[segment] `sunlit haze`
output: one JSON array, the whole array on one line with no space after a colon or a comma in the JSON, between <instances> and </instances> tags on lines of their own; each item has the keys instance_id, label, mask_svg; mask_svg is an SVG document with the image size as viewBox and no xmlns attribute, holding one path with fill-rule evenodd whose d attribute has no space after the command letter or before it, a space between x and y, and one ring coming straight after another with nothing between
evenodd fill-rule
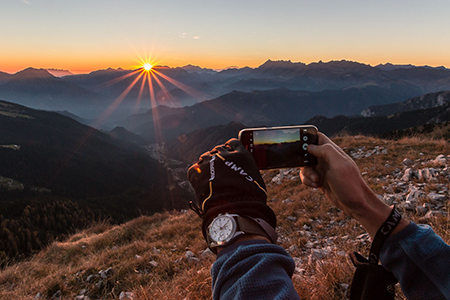
<instances>
[{"instance_id":1,"label":"sunlit haze","mask_svg":"<svg viewBox=\"0 0 450 300\"><path fill-rule=\"evenodd\" d=\"M175 67L191 64L206 68L219 69L230 67L257 67L269 59L308 63L344 59L374 65L382 63L425 65L450 67L450 35L449 0L347 1L301 1L281 0L276 2L263 0L237 1L149 1L143 0L129 1L83 0L75 1L59 0L11 0L0 3L0 41L0 71L14 73L28 67L64 69L76 73L84 73L99 69L114 68L133 69L139 57L146 56L156 60L161 65Z\"/></svg>"}]
</instances>

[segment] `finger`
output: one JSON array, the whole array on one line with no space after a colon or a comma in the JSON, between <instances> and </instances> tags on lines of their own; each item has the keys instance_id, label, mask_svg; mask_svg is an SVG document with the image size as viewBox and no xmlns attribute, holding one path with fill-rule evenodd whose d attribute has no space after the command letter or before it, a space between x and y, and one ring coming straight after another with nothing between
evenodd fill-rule
<instances>
[{"instance_id":1,"label":"finger","mask_svg":"<svg viewBox=\"0 0 450 300\"><path fill-rule=\"evenodd\" d=\"M226 145L228 145L234 150L239 151L246 150L246 149L240 141L234 138L229 140L226 143Z\"/></svg>"},{"instance_id":2,"label":"finger","mask_svg":"<svg viewBox=\"0 0 450 300\"><path fill-rule=\"evenodd\" d=\"M316 188L319 187L319 183L318 176L312 168L302 168L299 175L302 182L304 184L308 186Z\"/></svg>"},{"instance_id":3,"label":"finger","mask_svg":"<svg viewBox=\"0 0 450 300\"><path fill-rule=\"evenodd\" d=\"M320 132L318 133L319 139L319 145L328 144L332 146L339 152L344 155L346 155L346 153L337 145L329 138L324 134Z\"/></svg>"}]
</instances>

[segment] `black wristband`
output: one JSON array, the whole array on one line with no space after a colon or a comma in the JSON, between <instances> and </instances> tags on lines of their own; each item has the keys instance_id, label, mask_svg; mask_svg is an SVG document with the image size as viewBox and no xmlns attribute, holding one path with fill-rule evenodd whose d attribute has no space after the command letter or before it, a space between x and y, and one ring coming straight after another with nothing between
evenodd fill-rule
<instances>
[{"instance_id":1,"label":"black wristband","mask_svg":"<svg viewBox=\"0 0 450 300\"><path fill-rule=\"evenodd\" d=\"M383 224L377 232L373 240L369 256L369 264L378 264L380 251L385 241L399 223L402 217L400 213L396 210L395 206L394 206L389 217Z\"/></svg>"}]
</instances>

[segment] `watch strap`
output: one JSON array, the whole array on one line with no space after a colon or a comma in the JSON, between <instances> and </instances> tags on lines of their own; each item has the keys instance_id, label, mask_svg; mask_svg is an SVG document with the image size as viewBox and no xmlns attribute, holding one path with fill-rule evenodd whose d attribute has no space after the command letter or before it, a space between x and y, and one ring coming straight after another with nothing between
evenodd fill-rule
<instances>
[{"instance_id":1,"label":"watch strap","mask_svg":"<svg viewBox=\"0 0 450 300\"><path fill-rule=\"evenodd\" d=\"M264 236L268 238L272 243L275 243L277 239L277 233L267 222L262 219L258 219L250 217L236 216L236 221L238 225L238 231L242 231L246 234L251 234Z\"/></svg>"},{"instance_id":2,"label":"watch strap","mask_svg":"<svg viewBox=\"0 0 450 300\"><path fill-rule=\"evenodd\" d=\"M378 264L380 251L385 241L390 235L395 228L399 223L402 217L401 215L394 206L392 210L390 215L377 232L373 240L369 256L369 264Z\"/></svg>"}]
</instances>

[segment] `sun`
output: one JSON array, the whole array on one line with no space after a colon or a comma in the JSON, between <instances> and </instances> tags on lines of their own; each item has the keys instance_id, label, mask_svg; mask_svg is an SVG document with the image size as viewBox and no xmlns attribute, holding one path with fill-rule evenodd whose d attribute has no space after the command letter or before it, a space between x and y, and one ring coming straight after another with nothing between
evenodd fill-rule
<instances>
[{"instance_id":1,"label":"sun","mask_svg":"<svg viewBox=\"0 0 450 300\"><path fill-rule=\"evenodd\" d=\"M142 67L145 71L149 71L151 70L153 66L149 63L145 63Z\"/></svg>"}]
</instances>

